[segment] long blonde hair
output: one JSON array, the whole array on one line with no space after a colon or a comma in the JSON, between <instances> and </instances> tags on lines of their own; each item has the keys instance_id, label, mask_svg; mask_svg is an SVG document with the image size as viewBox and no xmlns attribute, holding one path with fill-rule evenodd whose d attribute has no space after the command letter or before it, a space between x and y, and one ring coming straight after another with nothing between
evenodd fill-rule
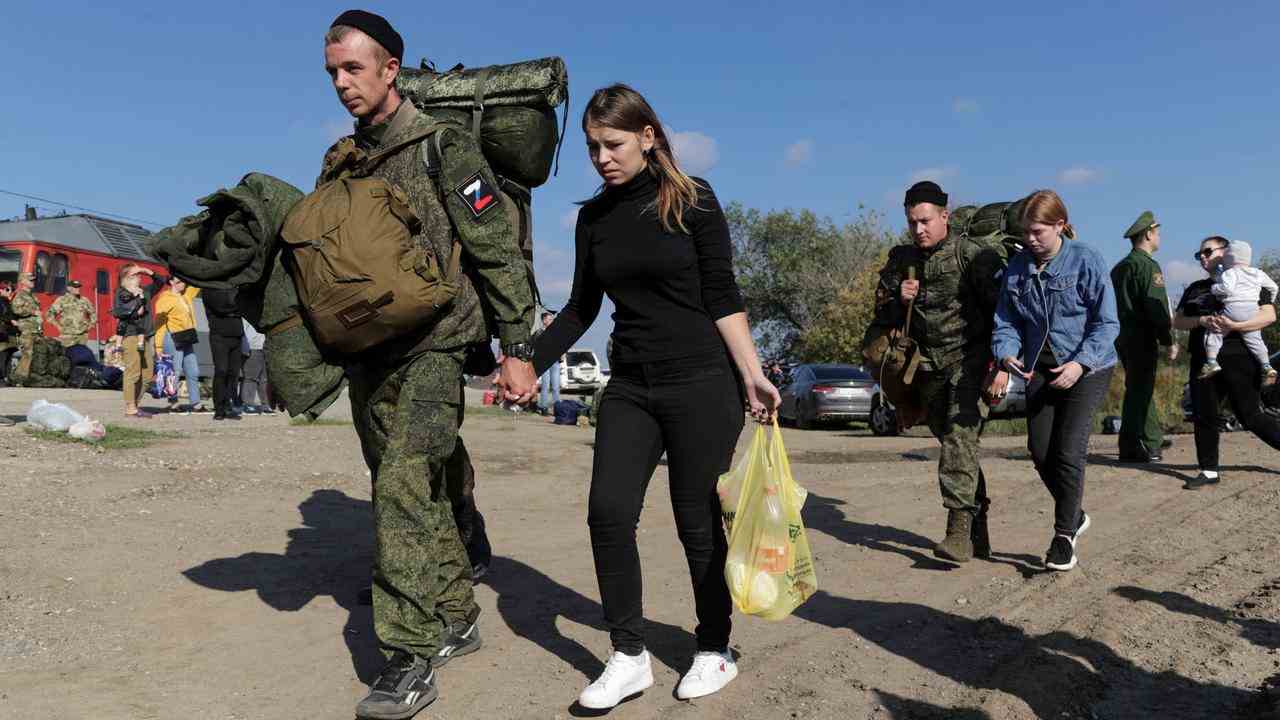
<instances>
[{"instance_id":1,"label":"long blonde hair","mask_svg":"<svg viewBox=\"0 0 1280 720\"><path fill-rule=\"evenodd\" d=\"M666 232L674 232L677 227L682 234L690 233L684 221L684 214L689 209L698 209L696 204L699 185L679 168L664 128L653 108L639 92L624 84L619 83L597 90L587 104L582 117L582 125L584 134L591 125L640 134L647 125L654 130L654 145L646 155L646 171L654 178L658 186L655 210L660 222Z\"/></svg>"}]
</instances>

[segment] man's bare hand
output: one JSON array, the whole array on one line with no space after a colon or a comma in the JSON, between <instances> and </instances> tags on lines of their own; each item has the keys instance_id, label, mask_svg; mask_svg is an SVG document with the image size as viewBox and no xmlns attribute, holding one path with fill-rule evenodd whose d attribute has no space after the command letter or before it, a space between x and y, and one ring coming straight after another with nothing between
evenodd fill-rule
<instances>
[{"instance_id":1,"label":"man's bare hand","mask_svg":"<svg viewBox=\"0 0 1280 720\"><path fill-rule=\"evenodd\" d=\"M900 290L900 295L901 301L905 304L916 298L919 288L919 280L910 279L901 281Z\"/></svg>"},{"instance_id":2,"label":"man's bare hand","mask_svg":"<svg viewBox=\"0 0 1280 720\"><path fill-rule=\"evenodd\" d=\"M522 404L528 403L534 396L537 379L532 364L512 357L506 357L503 361L500 374L495 384L502 390L502 396L506 400Z\"/></svg>"}]
</instances>

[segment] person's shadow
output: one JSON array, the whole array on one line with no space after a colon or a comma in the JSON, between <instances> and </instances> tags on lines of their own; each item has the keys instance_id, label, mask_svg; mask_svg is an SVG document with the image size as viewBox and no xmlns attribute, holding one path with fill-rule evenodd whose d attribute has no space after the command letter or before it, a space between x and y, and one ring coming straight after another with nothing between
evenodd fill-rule
<instances>
[{"instance_id":1,"label":"person's shadow","mask_svg":"<svg viewBox=\"0 0 1280 720\"><path fill-rule=\"evenodd\" d=\"M1116 456L1107 454L1089 453L1087 460L1089 464L1125 469L1135 469L1172 478L1184 483L1195 479L1200 469L1198 465L1175 465L1163 463L1121 463ZM1275 475L1280 474L1280 470L1253 465L1243 466L1222 466L1218 469L1222 472L1245 472L1269 474Z\"/></svg>"},{"instance_id":2,"label":"person's shadow","mask_svg":"<svg viewBox=\"0 0 1280 720\"><path fill-rule=\"evenodd\" d=\"M373 554L372 503L350 497L337 489L317 490L299 505L303 526L289 531L289 540L284 554L253 552L234 557L211 560L182 572L188 579L202 586L227 592L256 591L263 602L279 611L292 612L300 610L317 597L328 596L350 613L342 631L356 674L363 683L371 683L384 663L373 628L371 609L356 602L359 590L368 585Z\"/></svg>"},{"instance_id":3,"label":"person's shadow","mask_svg":"<svg viewBox=\"0 0 1280 720\"><path fill-rule=\"evenodd\" d=\"M1168 591L1158 592L1135 586L1120 586L1113 589L1112 593L1134 602L1146 601L1159 605L1171 612L1202 617L1225 625L1234 624L1240 627L1240 636L1259 647L1270 649L1280 648L1280 623L1257 618L1239 617L1224 609L1201 602L1181 593Z\"/></svg>"},{"instance_id":4,"label":"person's shadow","mask_svg":"<svg viewBox=\"0 0 1280 720\"><path fill-rule=\"evenodd\" d=\"M936 543L913 532L885 525L859 522L850 519L843 508L848 502L837 498L822 496L810 491L802 511L802 518L806 528L821 532L843 543L862 546L873 550L901 555L913 561L912 567L929 570L948 571L957 569L959 565L944 561L929 555ZM993 552L989 561L1013 566L1025 576L1039 574L1038 557Z\"/></svg>"},{"instance_id":5,"label":"person's shadow","mask_svg":"<svg viewBox=\"0 0 1280 720\"><path fill-rule=\"evenodd\" d=\"M1138 666L1100 641L1062 631L1034 635L992 616L974 620L919 604L849 599L820 591L794 611L797 617L835 629L849 629L856 635L923 668L971 688L995 690L1021 699L1038 718L1093 717L1094 706L1101 702L1107 706L1120 705L1128 709L1118 717L1156 717L1181 720L1230 716L1231 711L1252 701L1253 691L1195 680L1170 671L1152 671ZM985 711L966 708L934 715L935 706L891 696L886 705L901 712L894 717L954 717L987 720Z\"/></svg>"}]
</instances>

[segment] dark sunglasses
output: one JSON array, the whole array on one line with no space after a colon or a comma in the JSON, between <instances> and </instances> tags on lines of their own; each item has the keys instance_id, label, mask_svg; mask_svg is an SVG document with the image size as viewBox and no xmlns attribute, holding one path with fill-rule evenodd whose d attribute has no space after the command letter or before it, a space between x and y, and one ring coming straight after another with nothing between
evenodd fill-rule
<instances>
[{"instance_id":1,"label":"dark sunglasses","mask_svg":"<svg viewBox=\"0 0 1280 720\"><path fill-rule=\"evenodd\" d=\"M1215 252L1225 249L1224 245L1219 247L1203 249L1194 253L1192 257L1198 261L1203 258L1207 258Z\"/></svg>"}]
</instances>

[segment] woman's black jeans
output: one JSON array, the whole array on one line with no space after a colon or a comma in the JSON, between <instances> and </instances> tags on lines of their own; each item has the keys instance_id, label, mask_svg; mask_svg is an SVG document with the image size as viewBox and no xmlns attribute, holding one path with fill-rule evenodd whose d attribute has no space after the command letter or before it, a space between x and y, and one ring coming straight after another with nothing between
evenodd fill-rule
<instances>
[{"instance_id":1,"label":"woman's black jeans","mask_svg":"<svg viewBox=\"0 0 1280 720\"><path fill-rule=\"evenodd\" d=\"M699 650L723 650L728 646L732 605L723 572L727 548L716 490L717 477L730 468L734 449L745 422L742 392L738 379L726 356L718 355L654 363L616 363L600 403L588 513L588 522L605 619L615 649L633 655L643 651L642 578L635 534L647 486L664 451L667 455L671 497L678 532L691 572L698 625L695 632Z\"/></svg>"},{"instance_id":2,"label":"woman's black jeans","mask_svg":"<svg viewBox=\"0 0 1280 720\"><path fill-rule=\"evenodd\" d=\"M1273 448L1280 449L1280 420L1262 409L1259 387L1262 379L1260 367L1253 357L1243 352L1222 352L1217 360L1223 369L1210 378L1202 379L1198 377L1203 365L1193 363L1190 370L1190 386L1198 467L1203 470L1217 471L1219 466L1219 400L1224 394L1228 399L1233 411L1241 424Z\"/></svg>"},{"instance_id":3,"label":"woman's black jeans","mask_svg":"<svg viewBox=\"0 0 1280 720\"><path fill-rule=\"evenodd\" d=\"M1108 368L1083 375L1070 389L1062 390L1048 386L1055 376L1047 371L1050 365L1038 363L1027 389L1028 447L1038 474L1055 501L1055 534L1074 536L1081 519L1088 446L1095 411L1108 390L1114 368Z\"/></svg>"}]
</instances>

